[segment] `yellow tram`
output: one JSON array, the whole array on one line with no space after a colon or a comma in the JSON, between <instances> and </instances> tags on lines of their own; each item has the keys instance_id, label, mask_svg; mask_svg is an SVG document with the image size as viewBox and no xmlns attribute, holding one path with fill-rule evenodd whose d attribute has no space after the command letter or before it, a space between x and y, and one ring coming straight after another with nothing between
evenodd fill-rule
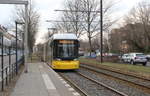
<instances>
[{"instance_id":1,"label":"yellow tram","mask_svg":"<svg viewBox=\"0 0 150 96\"><path fill-rule=\"evenodd\" d=\"M77 69L79 68L78 53L79 46L79 42L75 34L67 33L63 34L54 34L49 40L47 44L48 45L46 49L46 53L44 54L48 55L45 57L48 59L46 59L50 65L53 69L60 69L64 70Z\"/></svg>"}]
</instances>

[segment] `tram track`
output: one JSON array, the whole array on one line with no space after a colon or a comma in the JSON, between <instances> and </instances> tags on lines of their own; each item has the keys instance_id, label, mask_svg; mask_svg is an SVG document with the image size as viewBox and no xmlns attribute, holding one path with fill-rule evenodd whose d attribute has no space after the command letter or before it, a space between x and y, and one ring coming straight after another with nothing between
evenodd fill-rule
<instances>
[{"instance_id":1,"label":"tram track","mask_svg":"<svg viewBox=\"0 0 150 96\"><path fill-rule=\"evenodd\" d=\"M129 96L124 93L113 88L107 85L102 82L100 82L91 78L87 76L82 74L83 73L77 72L77 74L78 74L90 80L90 81L95 82L95 83L104 87L107 89L112 91L120 95L121 96Z\"/></svg>"},{"instance_id":2,"label":"tram track","mask_svg":"<svg viewBox=\"0 0 150 96\"><path fill-rule=\"evenodd\" d=\"M98 81L94 79L79 72L69 73L70 72L66 73L59 73L64 79L70 82L72 82L72 84L76 86L78 86L75 88L78 88L79 91L81 88L81 92L83 92L87 94L83 94L86 96L94 96L96 95L92 95L96 93L97 92L94 93L93 91L93 94L88 95L87 93L90 92L90 89L89 87L88 89L89 91L85 90L87 91L83 91L82 88L79 87L80 86L83 84L79 85L75 84L77 82L73 82L75 80L71 79L70 78L70 77L66 75L70 74L72 76L74 75L79 76L77 77L81 79L76 81L80 81L82 78L83 82L84 80L88 80L84 83L90 82L92 83L88 83L87 87L88 86L92 87L91 88L94 87L92 88L96 87L96 88L101 90L99 91L96 96L103 96L102 94L100 95L98 95L99 92L100 94L100 91L104 91L101 93L105 92L105 95L104 96L108 96L106 95L111 96L128 96L128 95L122 92L115 89L114 88L107 85L102 82Z\"/></svg>"},{"instance_id":3,"label":"tram track","mask_svg":"<svg viewBox=\"0 0 150 96\"><path fill-rule=\"evenodd\" d=\"M70 79L61 73L58 74L63 78L73 87L78 91L79 91L79 93L85 96L89 96L86 92L79 87L78 88L78 84L77 86L74 82L70 81L72 80Z\"/></svg>"},{"instance_id":4,"label":"tram track","mask_svg":"<svg viewBox=\"0 0 150 96\"><path fill-rule=\"evenodd\" d=\"M99 68L93 67L94 66L84 65L83 64L79 66L82 68L84 68L95 72L98 73L111 77L117 79L128 83L133 85L137 86L143 90L150 90L150 80L149 79L145 79L132 75L128 75L124 74L121 72L112 71L111 69L107 69L101 68L103 69Z\"/></svg>"},{"instance_id":5,"label":"tram track","mask_svg":"<svg viewBox=\"0 0 150 96\"><path fill-rule=\"evenodd\" d=\"M113 72L125 75L130 76L144 80L150 81L150 78L148 77L144 77L146 76L139 75L129 72L125 72L121 70L117 69L117 70L111 67L105 66L106 65L98 66L94 65L94 66L91 64L81 62L80 66L82 67L82 65L91 66L92 67L101 69Z\"/></svg>"}]
</instances>

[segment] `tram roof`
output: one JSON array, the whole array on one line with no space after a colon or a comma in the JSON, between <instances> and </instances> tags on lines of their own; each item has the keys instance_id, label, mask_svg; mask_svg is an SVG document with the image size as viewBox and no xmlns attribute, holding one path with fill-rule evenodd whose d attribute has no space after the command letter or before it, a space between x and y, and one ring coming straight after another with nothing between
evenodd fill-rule
<instances>
[{"instance_id":1,"label":"tram roof","mask_svg":"<svg viewBox=\"0 0 150 96\"><path fill-rule=\"evenodd\" d=\"M56 39L60 40L58 39L61 39L74 40L77 40L77 36L74 34L69 33L66 33L62 34L54 34L53 37L54 41Z\"/></svg>"}]
</instances>

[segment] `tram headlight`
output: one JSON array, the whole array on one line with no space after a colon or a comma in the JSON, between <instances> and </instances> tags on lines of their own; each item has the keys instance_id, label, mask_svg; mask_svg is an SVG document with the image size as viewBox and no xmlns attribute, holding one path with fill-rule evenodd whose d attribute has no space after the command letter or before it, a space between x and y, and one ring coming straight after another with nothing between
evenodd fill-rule
<instances>
[{"instance_id":1,"label":"tram headlight","mask_svg":"<svg viewBox=\"0 0 150 96\"><path fill-rule=\"evenodd\" d=\"M79 59L74 59L74 61L77 61Z\"/></svg>"},{"instance_id":2,"label":"tram headlight","mask_svg":"<svg viewBox=\"0 0 150 96\"><path fill-rule=\"evenodd\" d=\"M57 59L55 60L61 61L61 59Z\"/></svg>"}]
</instances>

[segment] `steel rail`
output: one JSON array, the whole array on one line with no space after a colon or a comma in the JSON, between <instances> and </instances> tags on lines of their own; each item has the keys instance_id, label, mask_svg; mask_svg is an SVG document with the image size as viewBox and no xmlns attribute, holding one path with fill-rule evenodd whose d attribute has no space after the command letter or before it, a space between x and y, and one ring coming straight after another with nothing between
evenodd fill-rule
<instances>
[{"instance_id":1,"label":"steel rail","mask_svg":"<svg viewBox=\"0 0 150 96\"><path fill-rule=\"evenodd\" d=\"M95 70L92 68L91 68L84 66L80 65L80 67L85 68L92 71L103 74L107 76L109 76L120 80L124 81L128 83L130 83L143 88L145 89L145 88L149 90L150 90L150 86L148 86L134 82L134 81L127 80L122 78L111 75L106 73ZM125 75L127 74L123 74L119 73L113 71L113 72L118 74ZM137 78L140 79L144 81L146 79L141 78ZM138 77L131 76L130 77L136 78ZM107 71L109 71L108 69ZM147 81L149 81L148 79ZM91 65L91 67L92 67L92 66ZM105 70L105 69L104 68L104 70ZM128 74L128 76L129 76L129 75ZM111 72L112 72L112 71L111 71Z\"/></svg>"},{"instance_id":2,"label":"steel rail","mask_svg":"<svg viewBox=\"0 0 150 96\"><path fill-rule=\"evenodd\" d=\"M58 73L59 75L67 81L74 87L79 91L85 96L89 96L86 92L79 87L73 82L68 78L60 73Z\"/></svg>"},{"instance_id":3,"label":"steel rail","mask_svg":"<svg viewBox=\"0 0 150 96\"><path fill-rule=\"evenodd\" d=\"M93 79L87 76L86 76L79 72L76 73L83 77L93 82L106 88L122 96L128 96L128 95L122 92L115 89L114 88L107 85L103 83Z\"/></svg>"},{"instance_id":4,"label":"steel rail","mask_svg":"<svg viewBox=\"0 0 150 96\"><path fill-rule=\"evenodd\" d=\"M82 66L82 64L86 64L84 65L89 66L102 69L105 70L113 72L120 74L124 74L125 75L130 76L141 79L145 80L150 81L150 79L148 78L146 78L142 76L138 76L132 73L126 73L119 70L117 71L118 70L114 70L114 68L106 68L106 66L105 65L97 67L90 65L86 63L82 63L82 61L80 65Z\"/></svg>"}]
</instances>

